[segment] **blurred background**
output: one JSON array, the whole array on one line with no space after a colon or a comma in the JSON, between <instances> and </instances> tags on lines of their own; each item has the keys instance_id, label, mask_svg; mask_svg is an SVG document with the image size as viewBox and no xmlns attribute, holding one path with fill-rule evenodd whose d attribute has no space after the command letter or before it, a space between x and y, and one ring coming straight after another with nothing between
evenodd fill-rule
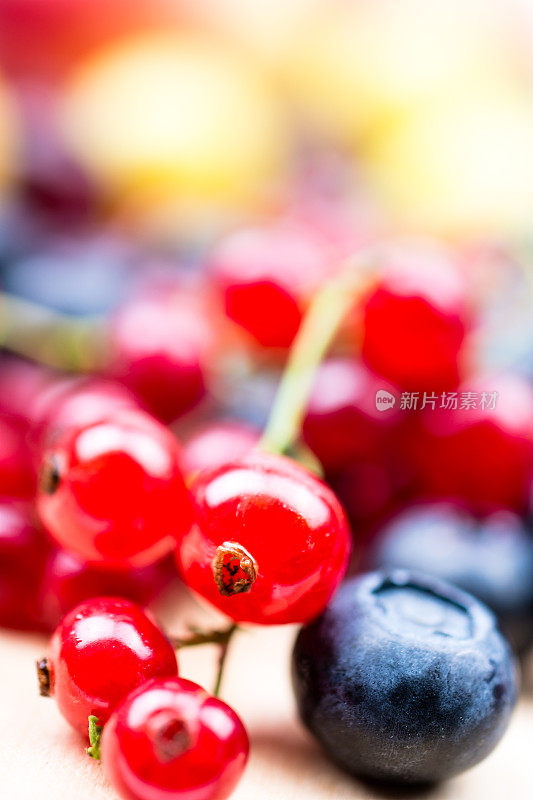
<instances>
[{"instance_id":1,"label":"blurred background","mask_svg":"<svg viewBox=\"0 0 533 800\"><path fill-rule=\"evenodd\" d=\"M53 223L60 233L92 227L173 246L199 242L237 222L301 209L299 204L343 200L347 224L367 235L386 230L434 233L455 239L528 235L533 181L531 63L532 12L527 0L350 0L295 0L283 8L266 0L73 0L2 0L0 7L0 158L5 217L16 206L35 236ZM18 232L6 221L13 239Z\"/></svg>"}]
</instances>

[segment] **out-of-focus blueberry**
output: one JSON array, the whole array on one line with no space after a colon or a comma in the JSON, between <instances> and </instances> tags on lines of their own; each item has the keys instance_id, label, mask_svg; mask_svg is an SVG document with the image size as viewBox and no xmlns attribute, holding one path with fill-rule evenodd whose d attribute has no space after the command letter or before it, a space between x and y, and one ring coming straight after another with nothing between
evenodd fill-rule
<instances>
[{"instance_id":1,"label":"out-of-focus blueberry","mask_svg":"<svg viewBox=\"0 0 533 800\"><path fill-rule=\"evenodd\" d=\"M517 652L524 652L533 641L533 536L521 518L511 512L497 512L480 521L473 518L467 512L450 504L436 503L410 507L394 518L379 534L368 565L372 568L389 567L406 568L430 573L450 582L473 594L489 606L497 616L502 630Z\"/></svg>"},{"instance_id":2,"label":"out-of-focus blueberry","mask_svg":"<svg viewBox=\"0 0 533 800\"><path fill-rule=\"evenodd\" d=\"M373 572L346 582L323 615L300 631L293 653L293 681L300 717L330 755L343 768L361 777L398 783L425 783L446 779L473 766L490 753L506 729L517 696L517 679L514 658L489 609L469 594L431 576L400 570Z\"/></svg>"},{"instance_id":3,"label":"out-of-focus blueberry","mask_svg":"<svg viewBox=\"0 0 533 800\"><path fill-rule=\"evenodd\" d=\"M2 271L2 286L5 291L64 313L75 315L89 315L105 313L117 306L124 296L131 268L132 255L127 245L112 238L100 237L62 239L50 243L43 250L7 264Z\"/></svg>"}]
</instances>

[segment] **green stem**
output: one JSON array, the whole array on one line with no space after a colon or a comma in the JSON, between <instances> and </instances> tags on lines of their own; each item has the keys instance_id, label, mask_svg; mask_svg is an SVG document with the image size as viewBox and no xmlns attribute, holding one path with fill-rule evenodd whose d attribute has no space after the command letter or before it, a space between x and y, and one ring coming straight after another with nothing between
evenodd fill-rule
<instances>
[{"instance_id":1,"label":"green stem","mask_svg":"<svg viewBox=\"0 0 533 800\"><path fill-rule=\"evenodd\" d=\"M219 646L219 658L216 681L213 692L214 696L218 696L220 691L230 642L237 631L240 627L235 623L233 623L226 628L221 630L202 631L197 629L191 629L191 635L183 638L175 637L171 637L170 641L176 649L198 646L209 644L215 644Z\"/></svg>"},{"instance_id":2,"label":"green stem","mask_svg":"<svg viewBox=\"0 0 533 800\"><path fill-rule=\"evenodd\" d=\"M100 318L76 318L56 312L32 302L6 293L0 293L0 345L14 353L54 368L72 371L91 371L101 365L103 353L102 326Z\"/></svg>"},{"instance_id":3,"label":"green stem","mask_svg":"<svg viewBox=\"0 0 533 800\"><path fill-rule=\"evenodd\" d=\"M96 716L92 715L88 718L89 739L90 745L86 750L87 754L92 758L99 761L101 758L101 750L100 746L101 742L101 737L104 727L99 725L99 720Z\"/></svg>"},{"instance_id":4,"label":"green stem","mask_svg":"<svg viewBox=\"0 0 533 800\"><path fill-rule=\"evenodd\" d=\"M232 636L237 626L232 624L226 628L221 630L202 631L195 628L190 628L190 635L182 638L178 637L171 637L170 641L175 649L185 648L209 644L224 645Z\"/></svg>"},{"instance_id":5,"label":"green stem","mask_svg":"<svg viewBox=\"0 0 533 800\"><path fill-rule=\"evenodd\" d=\"M221 689L228 652L229 646L233 636L238 629L238 625L234 624L228 629L228 634L225 642L221 644L219 658L216 681L213 690L213 694L216 698L219 696Z\"/></svg>"},{"instance_id":6,"label":"green stem","mask_svg":"<svg viewBox=\"0 0 533 800\"><path fill-rule=\"evenodd\" d=\"M299 436L302 422L310 395L316 371L327 352L348 312L374 282L379 260L379 251L373 247L364 250L348 262L338 275L329 282L315 295L304 318L292 347L285 371L282 377L267 425L259 445L265 451L282 454L290 450Z\"/></svg>"}]
</instances>

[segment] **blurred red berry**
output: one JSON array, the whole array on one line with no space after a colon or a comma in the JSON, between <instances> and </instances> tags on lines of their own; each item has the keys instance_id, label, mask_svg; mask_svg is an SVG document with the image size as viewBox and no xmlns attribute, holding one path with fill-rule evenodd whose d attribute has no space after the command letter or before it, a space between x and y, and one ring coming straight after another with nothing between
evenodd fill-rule
<instances>
[{"instance_id":1,"label":"blurred red berry","mask_svg":"<svg viewBox=\"0 0 533 800\"><path fill-rule=\"evenodd\" d=\"M377 286L366 299L363 309L362 357L369 367L403 389L431 391L452 388L458 383L460 376L459 358L468 325L467 288L462 274L446 252L426 246L412 247L406 246L389 253Z\"/></svg>"},{"instance_id":2,"label":"blurred red berry","mask_svg":"<svg viewBox=\"0 0 533 800\"><path fill-rule=\"evenodd\" d=\"M120 566L141 566L155 561L167 553L175 546L177 538L189 529L192 519L192 505L183 477L180 446L170 431L142 411L121 410L107 419L84 427L66 431L45 454L41 474L38 509L45 526L61 545L89 561L101 561Z\"/></svg>"},{"instance_id":3,"label":"blurred red berry","mask_svg":"<svg viewBox=\"0 0 533 800\"><path fill-rule=\"evenodd\" d=\"M356 544L356 554L357 560L364 556L363 547L373 538L377 528L409 495L409 486L402 471L392 458L387 460L377 458L360 461L349 466L330 478L330 484L344 506L352 527Z\"/></svg>"},{"instance_id":4,"label":"blurred red berry","mask_svg":"<svg viewBox=\"0 0 533 800\"><path fill-rule=\"evenodd\" d=\"M55 379L55 374L40 366L19 358L3 356L0 362L0 417L5 417L17 424L24 430L34 423L34 404L41 394Z\"/></svg>"},{"instance_id":5,"label":"blurred red berry","mask_svg":"<svg viewBox=\"0 0 533 800\"><path fill-rule=\"evenodd\" d=\"M240 229L224 238L210 255L210 267L213 280L223 296L227 316L247 331L256 342L265 347L274 348L289 348L298 329L309 298L331 273L333 268L331 252L323 240L302 226L274 226Z\"/></svg>"},{"instance_id":6,"label":"blurred red berry","mask_svg":"<svg viewBox=\"0 0 533 800\"><path fill-rule=\"evenodd\" d=\"M260 430L249 424L238 420L222 420L209 423L193 433L183 444L183 462L185 473L189 476L193 476L203 470L216 468L234 459L247 454L258 443L261 434Z\"/></svg>"},{"instance_id":7,"label":"blurred red berry","mask_svg":"<svg viewBox=\"0 0 533 800\"><path fill-rule=\"evenodd\" d=\"M0 626L23 630L41 630L41 624L38 594L38 588L41 584L47 556L51 548L49 543L36 521L30 506L15 502L11 499L1 499L0 504Z\"/></svg>"},{"instance_id":8,"label":"blurred red berry","mask_svg":"<svg viewBox=\"0 0 533 800\"><path fill-rule=\"evenodd\" d=\"M85 562L73 553L58 549L51 553L47 561L39 597L39 614L47 630L53 630L71 609L83 601L98 596L110 595L123 597L144 606L154 601L177 576L173 559L167 558L144 567L119 570L107 568L98 564Z\"/></svg>"},{"instance_id":9,"label":"blurred red berry","mask_svg":"<svg viewBox=\"0 0 533 800\"><path fill-rule=\"evenodd\" d=\"M303 438L328 473L337 471L362 460L373 459L382 453L388 442L393 449L391 438L394 430L403 415L399 407L400 392L385 380L360 363L355 362L350 358L334 358L324 361L317 372L303 427Z\"/></svg>"},{"instance_id":10,"label":"blurred red berry","mask_svg":"<svg viewBox=\"0 0 533 800\"><path fill-rule=\"evenodd\" d=\"M515 375L502 375L495 377L481 376L462 385L457 393L458 410L442 408L425 408L412 431L410 447L424 492L431 497L456 499L474 507L478 511L484 512L502 508L525 511L529 505L533 472L533 386L525 379Z\"/></svg>"},{"instance_id":11,"label":"blurred red berry","mask_svg":"<svg viewBox=\"0 0 533 800\"><path fill-rule=\"evenodd\" d=\"M25 434L13 420L0 417L0 496L10 496L22 498L31 498L35 495L36 481L36 476Z\"/></svg>"},{"instance_id":12,"label":"blurred red berry","mask_svg":"<svg viewBox=\"0 0 533 800\"><path fill-rule=\"evenodd\" d=\"M169 4L160 0L114 0L111 5L105 0L45 0L3 0L0 4L0 64L7 73L15 77L38 82L63 78L74 65L94 50L119 37L139 33L150 27L165 26L179 19L175 4Z\"/></svg>"},{"instance_id":13,"label":"blurred red berry","mask_svg":"<svg viewBox=\"0 0 533 800\"><path fill-rule=\"evenodd\" d=\"M146 409L164 422L170 422L191 409L201 400L205 392L206 370L213 341L213 330L205 309L193 297L172 294L164 297L158 295L144 299L137 299L124 306L113 319L110 332L110 358L107 372L109 376L118 379L135 394Z\"/></svg>"}]
</instances>

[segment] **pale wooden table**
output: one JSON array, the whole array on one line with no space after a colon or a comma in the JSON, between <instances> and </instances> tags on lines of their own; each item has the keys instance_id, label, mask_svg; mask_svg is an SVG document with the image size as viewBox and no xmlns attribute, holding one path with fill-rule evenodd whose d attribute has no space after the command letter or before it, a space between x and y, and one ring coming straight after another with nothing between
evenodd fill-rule
<instances>
[{"instance_id":1,"label":"pale wooden table","mask_svg":"<svg viewBox=\"0 0 533 800\"><path fill-rule=\"evenodd\" d=\"M289 679L288 663L295 630L292 626L251 630L238 635L232 645L222 695L241 715L250 733L252 747L250 761L243 779L233 796L234 800L359 800L412 796L408 791L380 790L365 785L343 774L329 763L318 747L296 721ZM116 796L106 783L100 765L84 755L82 742L67 726L57 711L54 702L38 697L33 663L46 649L46 641L39 637L3 632L0 636L0 800L116 800ZM526 800L533 797L533 693L520 702L508 732L495 752L483 763L464 775L433 790L416 793L416 797L438 800ZM217 651L210 646L182 651L180 655L181 675L211 688ZM158 614L170 632L181 633L185 623L211 624L203 610L178 593Z\"/></svg>"}]
</instances>

